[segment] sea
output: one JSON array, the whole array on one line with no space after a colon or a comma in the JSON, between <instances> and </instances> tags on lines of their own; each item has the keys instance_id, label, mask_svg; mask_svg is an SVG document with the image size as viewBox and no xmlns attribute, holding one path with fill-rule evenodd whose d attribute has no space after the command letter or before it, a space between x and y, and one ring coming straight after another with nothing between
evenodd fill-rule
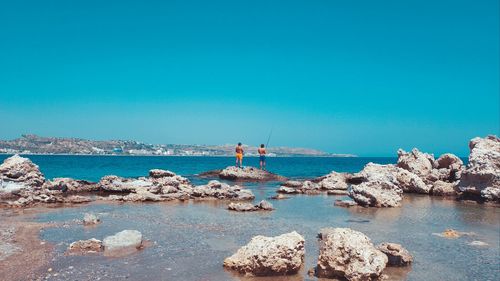
<instances>
[{"instance_id":1,"label":"sea","mask_svg":"<svg viewBox=\"0 0 500 281\"><path fill-rule=\"evenodd\" d=\"M318 195L293 195L287 200L271 200L276 210L269 212L240 213L227 211L227 201L138 203L94 203L65 208L45 208L28 217L33 221L52 223L56 226L43 229L39 237L55 245L55 254L50 264L52 272L40 272L41 277L51 280L260 280L319 280L307 273L317 262L319 248L317 236L320 229L327 227L348 227L366 234L374 243L391 242L402 244L415 257L411 267L387 268L384 272L389 280L500 280L500 207L464 202L425 195L406 194L400 208L345 208L334 206L334 200L348 198L344 196ZM151 168L167 169L188 178L195 184L202 184L210 180L197 176L203 172L234 165L233 157L167 157L28 155L31 160L38 165L47 178L66 177L96 181L107 174L128 177L146 176ZM222 268L223 259L234 253L256 235L275 236L295 230L305 238L306 253L304 266L298 274L284 277L246 277ZM332 171L343 172L358 172L369 162L383 164L396 163L395 157L353 158L271 157L267 161L267 170L294 179L306 179L324 175ZM141 232L148 246L134 254L120 258L101 255L75 256L66 254L67 247L73 241L93 238L102 239L125 229L135 229ZM256 196L255 203L276 194L279 182L246 183L242 186L252 190ZM95 227L85 227L77 223L87 211L101 216L102 223ZM454 229L464 234L460 238L448 239L438 235L447 229ZM258 158L246 157L243 165L258 166ZM474 241L485 242L484 246L476 246ZM0 161L9 156L1 154Z\"/></svg>"}]
</instances>

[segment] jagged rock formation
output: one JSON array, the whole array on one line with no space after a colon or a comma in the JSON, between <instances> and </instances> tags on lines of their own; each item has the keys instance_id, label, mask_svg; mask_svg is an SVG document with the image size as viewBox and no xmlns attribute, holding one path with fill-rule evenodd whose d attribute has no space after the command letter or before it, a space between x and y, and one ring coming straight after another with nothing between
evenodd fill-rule
<instances>
[{"instance_id":1,"label":"jagged rock formation","mask_svg":"<svg viewBox=\"0 0 500 281\"><path fill-rule=\"evenodd\" d=\"M479 196L485 200L500 202L500 138L493 136L488 136L485 138L475 138L470 141L469 146L470 149L469 162L466 169L462 173L459 185L460 191L464 193Z\"/></svg>"},{"instance_id":2,"label":"jagged rock formation","mask_svg":"<svg viewBox=\"0 0 500 281\"><path fill-rule=\"evenodd\" d=\"M430 175L435 164L434 165L435 160L433 154L421 153L418 149L414 148L411 152L407 152L401 149L398 150L398 156L397 167L399 167L409 171L415 174L421 178L426 179Z\"/></svg>"},{"instance_id":3,"label":"jagged rock formation","mask_svg":"<svg viewBox=\"0 0 500 281\"><path fill-rule=\"evenodd\" d=\"M388 260L387 256L375 247L367 236L360 232L347 228L329 228L322 229L319 235L320 241L320 251L316 271L317 277L344 279L351 281L377 280L386 266Z\"/></svg>"},{"instance_id":4,"label":"jagged rock formation","mask_svg":"<svg viewBox=\"0 0 500 281\"><path fill-rule=\"evenodd\" d=\"M364 206L379 207L395 207L399 206L402 199L403 190L400 186L398 179L399 172L398 168L391 165L383 165L368 163L360 173L354 175L353 178L359 179L361 183L357 185L352 185L349 191L349 196L360 205ZM414 183L410 186L415 187L418 181L413 182L409 179L408 182L404 176L405 182Z\"/></svg>"},{"instance_id":5,"label":"jagged rock formation","mask_svg":"<svg viewBox=\"0 0 500 281\"><path fill-rule=\"evenodd\" d=\"M40 172L39 167L27 158L22 157L17 154L13 156L6 159L0 166L0 175L1 179L5 182L12 182L21 184L27 187L34 188L41 188L45 181L44 175Z\"/></svg>"},{"instance_id":6,"label":"jagged rock formation","mask_svg":"<svg viewBox=\"0 0 500 281\"><path fill-rule=\"evenodd\" d=\"M253 237L249 243L241 248L233 255L224 260L224 267L237 271L242 274L253 276L262 276L285 275L297 273L303 264L305 251L304 250L304 238L294 230L293 232L273 237L257 236Z\"/></svg>"}]
</instances>

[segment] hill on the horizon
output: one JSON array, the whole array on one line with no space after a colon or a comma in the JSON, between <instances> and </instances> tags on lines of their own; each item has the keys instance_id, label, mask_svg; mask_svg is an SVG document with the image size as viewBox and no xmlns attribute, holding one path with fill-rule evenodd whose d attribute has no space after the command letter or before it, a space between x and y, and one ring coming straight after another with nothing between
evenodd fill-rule
<instances>
[{"instance_id":1,"label":"hill on the horizon","mask_svg":"<svg viewBox=\"0 0 500 281\"><path fill-rule=\"evenodd\" d=\"M12 154L16 153L29 154L73 154L96 155L160 155L183 156L226 156L233 155L234 145L230 144L220 145L196 145L174 144L148 144L136 141L124 140L107 140L103 141L89 140L78 138L46 137L30 134L26 134L17 139L9 140L0 140L0 153L7 153ZM350 157L355 155L350 155L332 154L315 149L303 148L279 147L271 147L267 150L270 156L306 156L329 157ZM245 148L247 156L257 155L257 147L247 146Z\"/></svg>"}]
</instances>

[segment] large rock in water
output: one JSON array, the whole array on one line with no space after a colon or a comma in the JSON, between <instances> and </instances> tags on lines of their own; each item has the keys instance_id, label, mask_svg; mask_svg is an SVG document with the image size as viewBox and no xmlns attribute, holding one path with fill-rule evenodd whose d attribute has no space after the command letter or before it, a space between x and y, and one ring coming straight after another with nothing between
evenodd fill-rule
<instances>
[{"instance_id":1,"label":"large rock in water","mask_svg":"<svg viewBox=\"0 0 500 281\"><path fill-rule=\"evenodd\" d=\"M142 235L140 231L134 230L124 230L119 232L114 235L104 238L103 243L105 251L111 251L120 250L126 248L134 248L139 249L142 245Z\"/></svg>"},{"instance_id":2,"label":"large rock in water","mask_svg":"<svg viewBox=\"0 0 500 281\"><path fill-rule=\"evenodd\" d=\"M329 228L321 230L320 236L320 252L316 269L316 275L319 277L346 279L352 281L377 280L386 266L388 260L387 256L375 247L367 236L360 232L347 228Z\"/></svg>"},{"instance_id":3,"label":"large rock in water","mask_svg":"<svg viewBox=\"0 0 500 281\"><path fill-rule=\"evenodd\" d=\"M224 260L224 266L231 269L250 276L261 276L284 275L297 273L302 266L305 252L304 247L305 240L301 235L294 231L293 232L273 237L257 236L253 237L249 243L241 248L233 255Z\"/></svg>"},{"instance_id":4,"label":"large rock in water","mask_svg":"<svg viewBox=\"0 0 500 281\"><path fill-rule=\"evenodd\" d=\"M496 136L489 136L485 138L475 138L470 141L469 145L470 151L468 167L463 172L459 184L459 188L462 192L479 195L486 200L500 202L500 139Z\"/></svg>"},{"instance_id":5,"label":"large rock in water","mask_svg":"<svg viewBox=\"0 0 500 281\"><path fill-rule=\"evenodd\" d=\"M434 155L420 152L418 149L414 148L411 152L407 152L401 149L398 150L398 154L397 167L399 167L409 171L415 174L424 180L431 174L435 164Z\"/></svg>"},{"instance_id":6,"label":"large rock in water","mask_svg":"<svg viewBox=\"0 0 500 281\"><path fill-rule=\"evenodd\" d=\"M44 184L45 180L44 175L40 171L38 165L34 164L30 159L22 157L16 154L4 160L4 161L0 166L0 176L4 181L9 182L14 182L21 183L26 186L30 187L39 188Z\"/></svg>"},{"instance_id":7,"label":"large rock in water","mask_svg":"<svg viewBox=\"0 0 500 281\"><path fill-rule=\"evenodd\" d=\"M364 206L377 207L398 207L401 205L402 195L402 190L397 186L390 182L386 181L370 181L368 182L364 182L358 185L353 185L349 191L349 195L354 201L360 205Z\"/></svg>"},{"instance_id":8,"label":"large rock in water","mask_svg":"<svg viewBox=\"0 0 500 281\"><path fill-rule=\"evenodd\" d=\"M363 206L384 207L395 207L400 206L403 191L410 192L414 192L419 191L423 193L430 191L430 187L427 187L419 177L409 172L392 165L381 165L372 163L368 163L361 172L353 175L353 179L362 183L356 185L352 185L348 192L350 197L359 204Z\"/></svg>"},{"instance_id":9,"label":"large rock in water","mask_svg":"<svg viewBox=\"0 0 500 281\"><path fill-rule=\"evenodd\" d=\"M253 167L247 167L241 168L233 166L230 166L220 171L219 176L222 179L241 181L283 181L287 179L279 175L275 174Z\"/></svg>"},{"instance_id":10,"label":"large rock in water","mask_svg":"<svg viewBox=\"0 0 500 281\"><path fill-rule=\"evenodd\" d=\"M404 169L395 166L390 164L386 165L375 164L373 163L368 163L361 172L354 174L350 179L358 182L381 181L388 182L392 182L400 188L406 193L418 193L427 194L431 191L431 186L424 183L422 179L416 175Z\"/></svg>"}]
</instances>

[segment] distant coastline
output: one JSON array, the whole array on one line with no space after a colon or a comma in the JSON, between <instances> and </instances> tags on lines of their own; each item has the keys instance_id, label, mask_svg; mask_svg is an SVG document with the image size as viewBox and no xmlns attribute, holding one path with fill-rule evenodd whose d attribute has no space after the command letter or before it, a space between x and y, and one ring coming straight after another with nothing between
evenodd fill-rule
<instances>
[{"instance_id":1,"label":"distant coastline","mask_svg":"<svg viewBox=\"0 0 500 281\"><path fill-rule=\"evenodd\" d=\"M197 157L229 157L234 155L234 144L216 145L196 145L174 144L149 144L136 141L124 140L117 140L99 141L76 138L44 137L33 135L23 135L19 138L11 140L0 140L0 154L45 155L86 156L158 156ZM337 158L354 157L358 156L349 154L341 154L329 153L315 149L290 147L268 147L268 157L333 157ZM244 146L246 153L246 157L258 157L257 147L248 146Z\"/></svg>"},{"instance_id":2,"label":"distant coastline","mask_svg":"<svg viewBox=\"0 0 500 281\"><path fill-rule=\"evenodd\" d=\"M222 157L220 158L229 157L234 157L234 155L153 155L143 154L145 155L137 154L77 154L61 153L57 154L53 153L8 153L0 152L0 155L12 155L17 154L23 156L77 156L87 156L100 157L104 156L117 157ZM339 155L333 154L331 155L279 155L267 156L273 158L302 157L306 158L308 157L327 158L358 158L358 155ZM250 158L258 158L258 155L245 155L245 157Z\"/></svg>"}]
</instances>

